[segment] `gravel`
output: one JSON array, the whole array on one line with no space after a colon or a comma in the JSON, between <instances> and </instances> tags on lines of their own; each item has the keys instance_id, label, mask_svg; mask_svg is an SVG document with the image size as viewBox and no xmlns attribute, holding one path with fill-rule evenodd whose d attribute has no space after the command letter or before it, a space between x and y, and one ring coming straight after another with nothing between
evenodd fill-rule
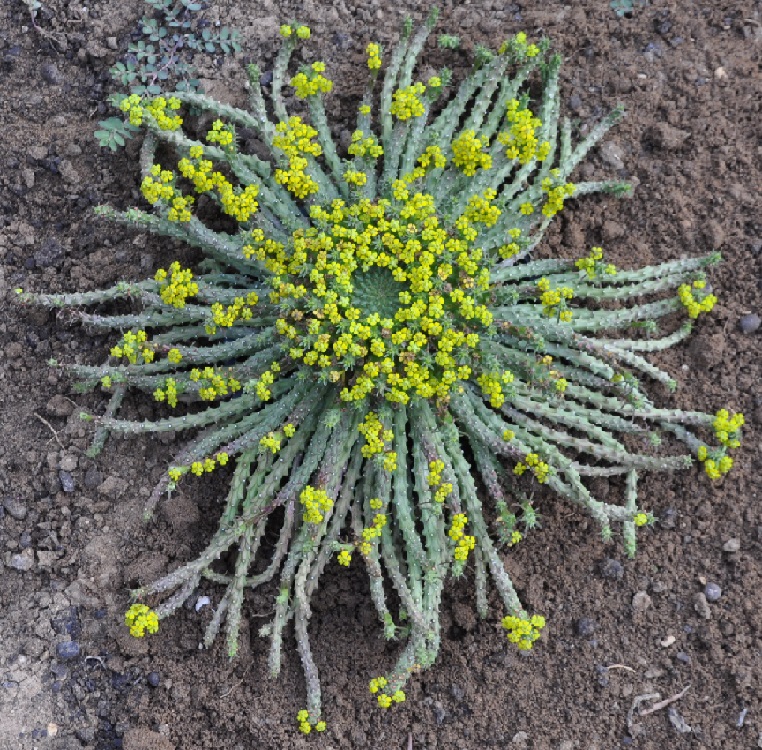
<instances>
[{"instance_id":1,"label":"gravel","mask_svg":"<svg viewBox=\"0 0 762 750\"><path fill-rule=\"evenodd\" d=\"M12 496L4 497L3 506L7 513L17 520L23 520L27 514L27 505L20 499Z\"/></svg>"},{"instance_id":2,"label":"gravel","mask_svg":"<svg viewBox=\"0 0 762 750\"><path fill-rule=\"evenodd\" d=\"M75 659L80 655L80 647L78 641L67 641L56 645L56 656L59 660L64 661Z\"/></svg>"},{"instance_id":3,"label":"gravel","mask_svg":"<svg viewBox=\"0 0 762 750\"><path fill-rule=\"evenodd\" d=\"M759 329L762 322L759 315L755 314L748 314L743 316L739 319L738 326L740 331L745 334L751 334L755 332Z\"/></svg>"},{"instance_id":4,"label":"gravel","mask_svg":"<svg viewBox=\"0 0 762 750\"><path fill-rule=\"evenodd\" d=\"M705 587L704 592L706 599L710 602L715 602L719 600L722 595L722 591L721 587L717 584L713 582L708 582Z\"/></svg>"}]
</instances>

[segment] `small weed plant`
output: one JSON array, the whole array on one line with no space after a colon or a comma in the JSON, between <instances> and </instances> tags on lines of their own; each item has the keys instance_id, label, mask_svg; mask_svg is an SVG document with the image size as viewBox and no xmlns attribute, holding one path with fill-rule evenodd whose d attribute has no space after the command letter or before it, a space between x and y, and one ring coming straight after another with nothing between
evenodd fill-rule
<instances>
[{"instance_id":1,"label":"small weed plant","mask_svg":"<svg viewBox=\"0 0 762 750\"><path fill-rule=\"evenodd\" d=\"M306 680L306 706L296 717L301 732L322 731L321 685L309 635L312 600L328 563L365 566L382 633L400 643L398 660L388 673L370 678L369 691L382 709L403 701L410 676L434 663L440 646L440 606L444 586L472 581L479 617L488 617L489 586L494 586L507 639L523 651L534 647L545 625L544 615L524 609L501 558L540 523L530 495L538 483L593 517L606 541L617 528L627 553L635 554L637 530L654 519L638 501L638 475L687 469L697 460L713 480L730 470L744 418L722 410L715 414L660 408L650 398L643 381L654 380L674 390L675 381L646 358L685 339L694 319L715 305L704 276L717 254L624 271L610 264L597 246L575 259L531 260L530 254L565 203L593 192L623 193L621 182L571 182L574 169L622 113L618 108L575 144L570 124L559 117L559 56L517 34L494 51L478 47L473 70L453 92L446 68L424 81L414 80L415 65L437 17L414 33L406 22L398 45L388 54L372 41L367 47L368 84L346 154L339 151L328 126L325 103L334 86L320 60L289 73L293 51L311 37L306 25L286 24L266 104L257 66L249 65L251 109L237 109L185 88L168 96L130 94L119 105L129 124L144 131L140 163L146 208L98 208L100 216L196 246L206 258L193 270L175 262L144 281L120 283L105 291L50 296L22 294L25 300L56 307L83 308L129 298L134 313L76 311L83 324L118 333L105 365L71 367L84 386L112 393L105 416L96 418L95 453L109 433L192 433L149 499L147 518L165 493L230 463L232 475L216 532L198 558L134 593L126 623L136 637L153 632L207 580L223 588L203 638L208 647L223 629L230 657L237 652L245 592L269 584L274 588L274 614L259 634L270 639L269 674L279 675L284 631L292 621ZM128 388L143 391L165 407L167 416L154 422L119 419L118 410ZM625 489L621 503L602 502L590 493L587 479L622 476ZM183 123L182 112L190 108L210 114L208 133L195 137ZM244 128L255 132L269 151L267 159L242 150L237 131ZM532 101L525 86L536 73L542 95ZM285 86L294 92L297 115L286 110ZM659 319L667 319L673 332L656 334ZM441 47L455 46L456 37L440 37ZM264 545L266 528L278 541Z\"/></svg>"},{"instance_id":2,"label":"small weed plant","mask_svg":"<svg viewBox=\"0 0 762 750\"><path fill-rule=\"evenodd\" d=\"M230 54L241 50L238 31L225 26L214 26L203 17L204 4L186 0L145 0L153 12L140 18L136 34L139 38L129 44L127 54L110 69L112 79L132 95L158 97L166 87L179 91L200 91L201 87L192 61L195 54L218 55ZM99 144L115 151L139 130L133 123L120 117L111 117L100 122L95 134ZM120 93L111 97L111 102L118 107L127 95Z\"/></svg>"}]
</instances>

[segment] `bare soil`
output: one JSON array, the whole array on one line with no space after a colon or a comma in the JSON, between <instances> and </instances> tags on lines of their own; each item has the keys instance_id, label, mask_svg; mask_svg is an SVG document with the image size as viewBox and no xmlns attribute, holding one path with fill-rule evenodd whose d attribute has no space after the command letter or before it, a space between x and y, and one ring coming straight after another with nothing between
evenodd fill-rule
<instances>
[{"instance_id":1,"label":"bare soil","mask_svg":"<svg viewBox=\"0 0 762 750\"><path fill-rule=\"evenodd\" d=\"M76 395L65 373L47 362L99 361L110 341L73 325L69 317L17 306L12 289L68 291L100 288L119 279L142 278L176 256L192 261L191 251L99 222L91 211L99 203L137 205L135 145L115 155L97 146L92 135L112 87L107 68L122 56L144 4L138 0L45 1L36 31L21 0L3 0L0 20L0 502L0 748L131 750L287 748L520 748L577 750L762 747L761 643L762 521L760 510L760 332L741 332L741 317L760 313L762 146L760 136L762 4L754 0L652 0L620 19L605 0L444 3L438 32L460 33L465 49L452 55L456 77L462 74L476 42L495 46L510 33L547 34L564 57L562 99L566 113L584 125L622 102L629 114L580 170L582 179L616 174L637 186L628 200L595 197L571 201L541 249L542 255L580 256L599 243L617 266L628 267L721 250L725 260L710 276L720 302L712 315L700 318L691 339L658 359L680 382L677 394L657 393L661 405L714 411L723 406L747 414L746 442L729 477L713 484L697 470L643 481L644 502L661 520L643 536L636 559L625 561L619 541L604 545L591 521L547 494L539 500L544 525L506 558L527 607L548 616L547 634L533 653L521 655L501 635L498 610L478 622L470 578L450 588L442 607L445 635L438 664L411 681L407 702L384 713L369 699L367 681L393 665L397 646L383 642L362 572L331 569L315 602L311 632L323 681L328 730L321 736L300 737L293 717L305 702L300 664L290 648L279 681L266 679L266 643L257 633L272 604L262 593L248 598L241 654L230 664L219 646L207 652L197 647L211 608L181 610L151 639L131 640L121 622L129 588L190 560L213 531L220 497L215 481L189 483L147 527L139 519L143 502L173 451L172 440L112 440L96 461L84 457L91 437L78 412L105 408L103 394ZM338 89L328 108L350 130L367 41L393 44L405 14L420 22L428 9L424 2L218 0L206 15L242 30L245 54L205 64L206 89L227 102L245 104L243 58L272 66L278 24L296 17L314 31L307 53L326 62ZM690 687L680 699L645 716L628 715L637 696L655 693L667 699ZM126 413L149 418L159 413L153 404L134 398ZM708 581L722 587L719 600L708 603L700 597ZM597 482L599 496L622 492L619 484ZM198 593L217 597L213 585Z\"/></svg>"}]
</instances>

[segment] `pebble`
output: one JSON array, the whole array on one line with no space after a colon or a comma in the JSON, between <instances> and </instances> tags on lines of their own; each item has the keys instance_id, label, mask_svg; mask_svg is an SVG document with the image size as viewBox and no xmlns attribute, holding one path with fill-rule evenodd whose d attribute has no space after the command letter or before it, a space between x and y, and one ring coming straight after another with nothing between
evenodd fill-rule
<instances>
[{"instance_id":1,"label":"pebble","mask_svg":"<svg viewBox=\"0 0 762 750\"><path fill-rule=\"evenodd\" d=\"M52 85L58 85L62 83L63 77L55 64L51 63L46 63L41 66L40 72L44 81Z\"/></svg>"},{"instance_id":2,"label":"pebble","mask_svg":"<svg viewBox=\"0 0 762 750\"><path fill-rule=\"evenodd\" d=\"M693 602L694 609L698 615L707 620L711 619L711 610L708 603L707 598L703 592L699 592L694 595Z\"/></svg>"},{"instance_id":3,"label":"pebble","mask_svg":"<svg viewBox=\"0 0 762 750\"><path fill-rule=\"evenodd\" d=\"M12 555L9 563L10 567L21 572L26 572L32 569L34 565L34 552L30 549L26 549L20 553Z\"/></svg>"},{"instance_id":4,"label":"pebble","mask_svg":"<svg viewBox=\"0 0 762 750\"><path fill-rule=\"evenodd\" d=\"M600 568L602 576L609 579L619 580L623 577L624 571L623 565L618 561L614 559L606 559L601 564Z\"/></svg>"},{"instance_id":5,"label":"pebble","mask_svg":"<svg viewBox=\"0 0 762 750\"><path fill-rule=\"evenodd\" d=\"M529 737L528 733L524 731L518 731L513 737L510 744L517 745L524 745L528 741Z\"/></svg>"},{"instance_id":6,"label":"pebble","mask_svg":"<svg viewBox=\"0 0 762 750\"><path fill-rule=\"evenodd\" d=\"M690 665L692 660L691 656L687 653L681 651L676 653L675 658L683 664Z\"/></svg>"},{"instance_id":7,"label":"pebble","mask_svg":"<svg viewBox=\"0 0 762 750\"><path fill-rule=\"evenodd\" d=\"M85 471L84 484L89 490L97 487L102 483L102 477L99 471L95 466L92 466Z\"/></svg>"},{"instance_id":8,"label":"pebble","mask_svg":"<svg viewBox=\"0 0 762 750\"><path fill-rule=\"evenodd\" d=\"M597 628L597 624L595 620L590 618L581 618L576 622L575 629L578 636L586 638L593 635Z\"/></svg>"},{"instance_id":9,"label":"pebble","mask_svg":"<svg viewBox=\"0 0 762 750\"><path fill-rule=\"evenodd\" d=\"M741 317L738 323L739 330L745 334L752 334L758 330L762 321L759 315L755 314L748 314Z\"/></svg>"},{"instance_id":10,"label":"pebble","mask_svg":"<svg viewBox=\"0 0 762 750\"><path fill-rule=\"evenodd\" d=\"M62 488L65 493L70 493L75 491L76 487L76 483L71 473L70 472L61 470L59 473L59 479L61 483Z\"/></svg>"},{"instance_id":11,"label":"pebble","mask_svg":"<svg viewBox=\"0 0 762 750\"><path fill-rule=\"evenodd\" d=\"M722 594L722 590L720 586L713 582L708 582L705 587L704 592L706 599L710 602L715 602L719 600Z\"/></svg>"},{"instance_id":12,"label":"pebble","mask_svg":"<svg viewBox=\"0 0 762 750\"><path fill-rule=\"evenodd\" d=\"M70 416L74 410L74 406L69 399L59 394L60 395L53 396L47 403L45 408L48 415L61 418L65 418Z\"/></svg>"},{"instance_id":13,"label":"pebble","mask_svg":"<svg viewBox=\"0 0 762 750\"><path fill-rule=\"evenodd\" d=\"M9 496L3 499L3 506L8 514L17 520L23 520L27 514L27 506L20 498Z\"/></svg>"},{"instance_id":14,"label":"pebble","mask_svg":"<svg viewBox=\"0 0 762 750\"><path fill-rule=\"evenodd\" d=\"M736 538L730 538L723 546L723 551L729 553L737 553L740 549L740 539Z\"/></svg>"},{"instance_id":15,"label":"pebble","mask_svg":"<svg viewBox=\"0 0 762 750\"><path fill-rule=\"evenodd\" d=\"M78 657L80 653L80 647L78 641L67 641L56 645L56 657L62 661L72 660Z\"/></svg>"},{"instance_id":16,"label":"pebble","mask_svg":"<svg viewBox=\"0 0 762 750\"><path fill-rule=\"evenodd\" d=\"M637 613L645 612L651 605L652 601L650 596L644 591L639 591L633 596L632 603L632 608Z\"/></svg>"},{"instance_id":17,"label":"pebble","mask_svg":"<svg viewBox=\"0 0 762 750\"><path fill-rule=\"evenodd\" d=\"M161 680L160 673L153 671L155 672L150 672L147 676L147 681L150 686L155 688L159 687Z\"/></svg>"}]
</instances>

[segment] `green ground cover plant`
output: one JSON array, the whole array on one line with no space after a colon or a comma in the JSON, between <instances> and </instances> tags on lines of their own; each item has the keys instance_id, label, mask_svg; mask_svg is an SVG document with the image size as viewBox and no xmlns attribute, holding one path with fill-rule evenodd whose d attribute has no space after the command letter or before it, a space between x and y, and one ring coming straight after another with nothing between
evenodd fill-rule
<instances>
[{"instance_id":1,"label":"green ground cover plant","mask_svg":"<svg viewBox=\"0 0 762 750\"><path fill-rule=\"evenodd\" d=\"M740 414L683 411L655 406L642 381L655 380L673 390L676 382L644 356L675 345L689 335L692 321L716 304L704 274L718 254L631 270L616 269L595 246L575 260L530 258L548 226L568 200L601 191L620 194L628 187L618 182L571 182L571 173L623 112L614 111L578 142L559 111L559 56L519 32L495 51L477 47L473 72L453 91L449 70L417 82L413 74L437 14L417 32L406 22L398 45L389 54L372 41L367 47L368 84L347 153L340 153L328 125L324 100L334 87L320 60L289 73L294 49L310 39L309 27L284 24L267 103L258 67L249 65L250 110L234 108L188 89L164 96L124 95L119 107L132 127L143 129L141 192L150 208L98 208L102 217L189 243L205 256L194 270L175 262L144 281L120 283L108 290L60 295L20 293L25 302L76 309L82 324L119 333L105 365L70 367L83 386L112 393L105 416L94 417L96 454L110 433L192 432L144 509L148 519L166 492L229 463L234 468L217 531L198 558L138 591L125 619L136 638L152 632L207 579L224 587L203 639L208 647L223 629L229 655L236 655L245 591L273 585L276 611L259 634L270 639L269 672L279 674L284 631L292 620L308 689L297 724L304 733L325 730L319 677L309 636L310 604L329 561L366 566L372 599L386 638L400 641L399 659L388 674L371 677L368 688L383 709L404 700L407 679L436 660L440 642L440 604L444 586L473 581L478 616L488 616L489 586L494 586L507 638L521 650L532 649L545 625L544 615L525 610L500 557L540 524L530 491L539 483L594 517L605 540L620 530L626 552L634 555L637 529L654 521L636 493L640 472L688 469L697 461L713 479L729 471L744 419ZM142 391L167 407L168 417L136 423L117 416L128 388ZM592 496L585 479L623 476L623 502L605 503ZM253 130L269 152L267 159L243 151L237 130ZM212 115L206 134L192 133L180 114L191 109ZM114 300L133 300L135 312L114 314L107 307ZM288 112L283 87L292 87L300 114ZM689 320L660 335L657 320L670 325L682 315ZM224 570L217 561L232 551L236 563ZM278 540L265 554L265 530ZM443 48L458 44L455 37L439 37Z\"/></svg>"}]
</instances>

